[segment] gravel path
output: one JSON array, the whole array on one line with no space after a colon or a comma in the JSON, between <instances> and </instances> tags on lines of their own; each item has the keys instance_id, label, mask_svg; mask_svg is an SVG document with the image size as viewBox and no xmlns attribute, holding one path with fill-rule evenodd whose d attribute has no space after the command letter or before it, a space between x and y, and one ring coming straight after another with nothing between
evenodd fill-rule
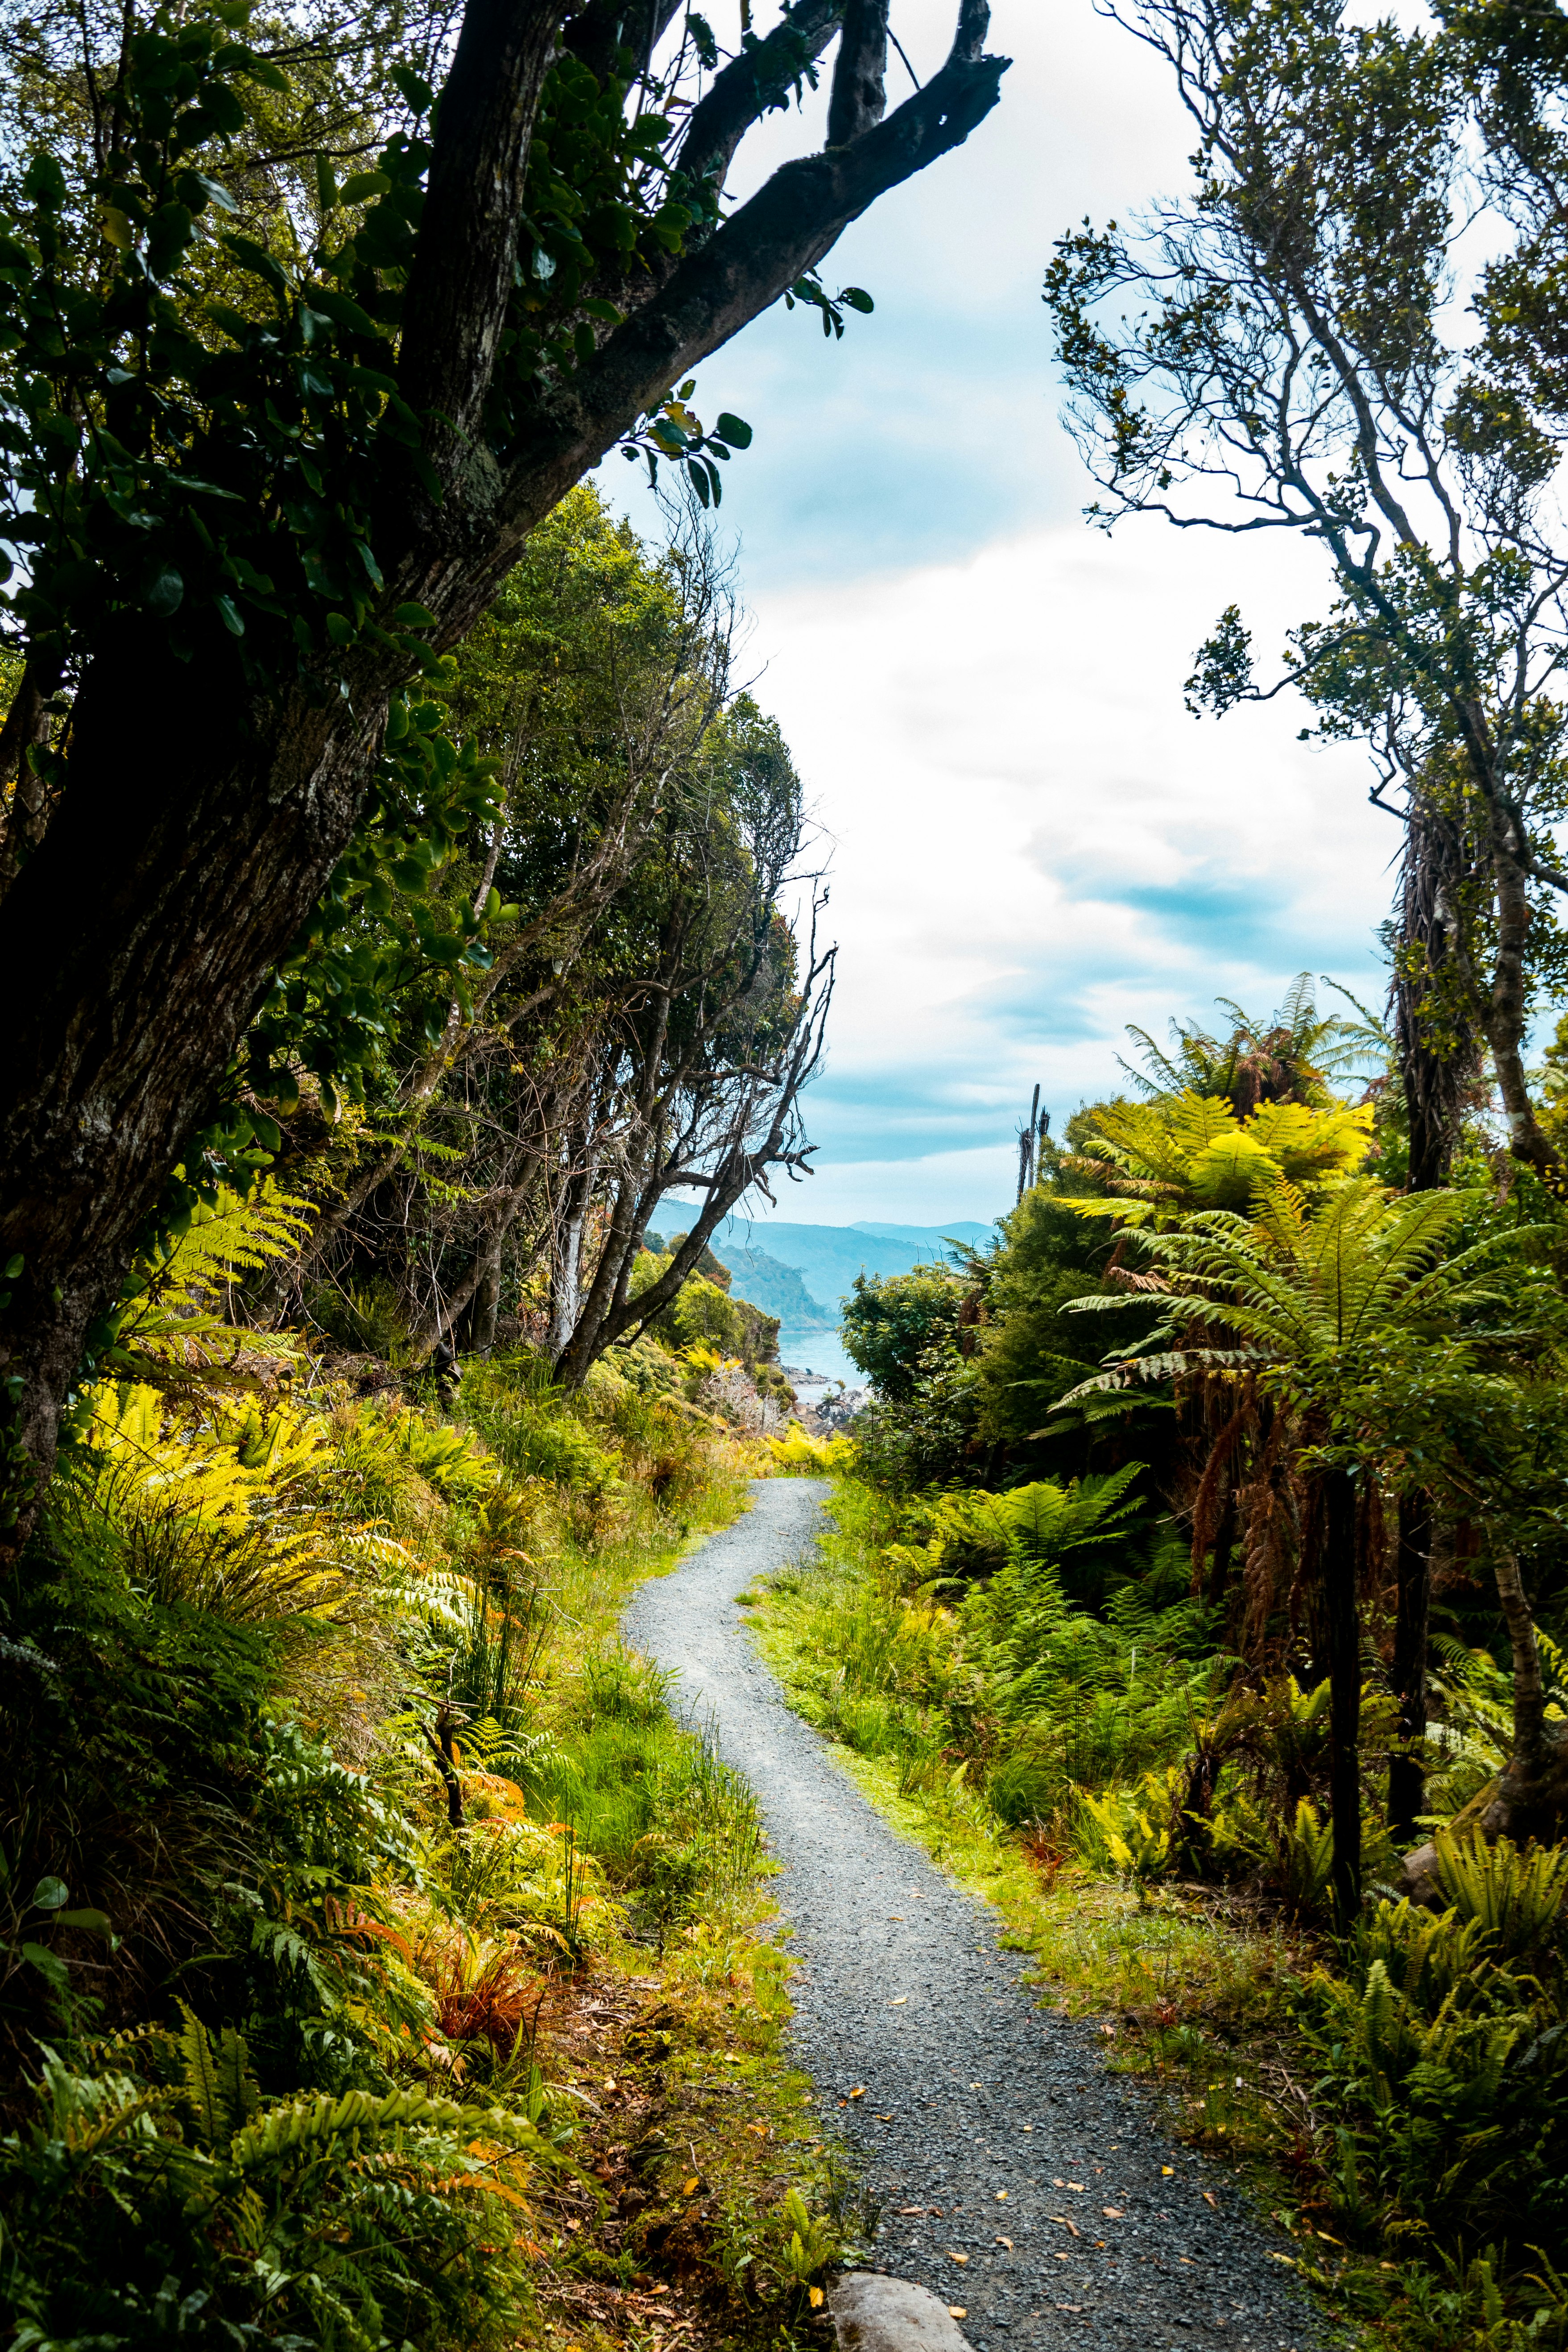
<instances>
[{"instance_id":1,"label":"gravel path","mask_svg":"<svg viewBox=\"0 0 1568 2352\"><path fill-rule=\"evenodd\" d=\"M811 1545L827 1482L756 1481L750 1515L700 1546L669 1577L647 1585L624 1619L627 1640L679 1675L681 1711L713 1723L721 1753L752 1781L783 1874L775 1887L801 1966L792 1983L795 2053L815 2080L826 2118L856 2151L879 2214L874 2266L925 2285L964 2312L963 2331L981 2352L1094 2343L1134 2352L1211 2344L1242 2352L1313 2352L1322 2340L1308 2307L1220 2170L1170 2142L1139 2095L1105 2071L1094 2027L1042 2011L1021 1983L1024 1956L999 1951L997 1914L956 1887L878 1814L832 1761L829 1747L794 1714L752 1646L735 1595Z\"/></svg>"}]
</instances>

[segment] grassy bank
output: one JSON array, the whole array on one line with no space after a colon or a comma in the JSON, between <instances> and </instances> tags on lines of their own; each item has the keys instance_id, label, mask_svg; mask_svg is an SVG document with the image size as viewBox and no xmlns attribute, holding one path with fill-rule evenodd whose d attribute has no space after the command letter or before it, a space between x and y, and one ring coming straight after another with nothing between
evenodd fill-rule
<instances>
[{"instance_id":1,"label":"grassy bank","mask_svg":"<svg viewBox=\"0 0 1568 2352\"><path fill-rule=\"evenodd\" d=\"M960 1579L934 1580L924 1516L848 1477L836 1489L836 1528L816 1563L775 1576L755 1595L757 1640L798 1710L838 1743L845 1769L893 1822L1002 1916L1005 1943L1034 1957L1044 1998L1100 2021L1110 2064L1142 2077L1168 2104L1175 2130L1235 2168L1290 2261L1330 2314L1363 2343L1421 2352L1481 2346L1509 2352L1568 2341L1568 2288L1552 2264L1562 2120L1549 2053L1563 2008L1557 1887L1488 1923L1485 1888L1443 1923L1374 1908L1354 1937L1339 1943L1323 1927L1310 1888L1254 1864L1184 1870L1171 1851L1169 1812L1151 1801L1151 1779L1176 1768L1185 1719L1169 1706L1173 1685L1193 1683L1192 1661L1154 1653L1153 1620L1176 1609L1153 1568L1141 1611L1101 1607L1096 1624L1120 1635L1123 1665L1141 1628L1152 1686L1144 1697L1092 1662L1062 1611L1051 1695L1022 1722L998 1705L977 1607ZM1160 1746L1158 1710L1174 1725Z\"/></svg>"}]
</instances>

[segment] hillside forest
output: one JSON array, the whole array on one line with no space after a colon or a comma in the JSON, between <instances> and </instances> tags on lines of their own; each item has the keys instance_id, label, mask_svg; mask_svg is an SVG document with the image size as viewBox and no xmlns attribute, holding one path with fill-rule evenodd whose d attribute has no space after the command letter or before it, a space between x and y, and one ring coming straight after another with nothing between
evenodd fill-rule
<instances>
[{"instance_id":1,"label":"hillside forest","mask_svg":"<svg viewBox=\"0 0 1568 2352\"><path fill-rule=\"evenodd\" d=\"M872 1801L1000 1912L1056 2007L1088 2014L1173 2128L1227 2165L1341 2337L1414 2352L1568 2344L1568 959L1564 953L1563 224L1568 17L1506 1L1375 23L1331 0L1130 0L1118 21L1162 63L1196 130L1191 184L1150 218L1075 228L1041 257L1047 314L1097 520L1289 534L1329 584L1272 667L1236 603L1196 652L1188 705L1209 719L1289 690L1310 736L1364 746L1396 868L1377 1001L1282 974L1283 1002L1135 1034L1116 1087L1022 1132L1015 1205L937 1263L855 1280L842 1329L874 1395L847 1435L806 1425L778 1360L778 1315L815 1297L748 1219L801 1196L839 964L807 788L742 659L740 588L717 520L756 432L708 396L721 348L776 304L834 355L876 307L828 266L846 226L929 168L949 187L1006 88L983 0L957 0L943 58L890 99L889 0L790 0L766 26L638 0L0 5L0 2317L15 2352L510 2352L823 2346L835 2271L863 2261L878 2219L787 2042L791 1957L753 1792L619 1627L623 1602L774 1475L833 1479L822 1544L743 1596L763 1658ZM619 451L652 493L638 533L591 478Z\"/></svg>"}]
</instances>

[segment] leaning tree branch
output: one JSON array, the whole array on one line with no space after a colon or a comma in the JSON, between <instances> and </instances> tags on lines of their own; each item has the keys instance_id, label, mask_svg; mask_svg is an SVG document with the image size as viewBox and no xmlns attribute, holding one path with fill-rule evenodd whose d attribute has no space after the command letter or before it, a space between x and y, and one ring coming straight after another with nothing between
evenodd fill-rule
<instances>
[{"instance_id":1,"label":"leaning tree branch","mask_svg":"<svg viewBox=\"0 0 1568 2352\"><path fill-rule=\"evenodd\" d=\"M676 157L680 171L698 182L715 176L721 182L744 135L803 70L823 52L845 15L844 0L791 0L780 22L756 47L742 52L723 67L691 112Z\"/></svg>"},{"instance_id":2,"label":"leaning tree branch","mask_svg":"<svg viewBox=\"0 0 1568 2352\"><path fill-rule=\"evenodd\" d=\"M889 0L847 0L831 90L826 141L827 148L847 147L881 121L886 110L885 82L888 45Z\"/></svg>"},{"instance_id":3,"label":"leaning tree branch","mask_svg":"<svg viewBox=\"0 0 1568 2352\"><path fill-rule=\"evenodd\" d=\"M453 560L446 591L430 583L442 614L441 644L455 642L489 598L528 530L679 377L729 340L826 254L844 229L879 197L963 143L997 102L1000 80L1011 60L982 52L990 13L984 0L964 0L949 59L930 83L849 146L788 162L701 247L685 257L661 289L542 404L526 436L529 449L509 476L501 501L495 551L476 602L475 572Z\"/></svg>"},{"instance_id":4,"label":"leaning tree branch","mask_svg":"<svg viewBox=\"0 0 1568 2352\"><path fill-rule=\"evenodd\" d=\"M443 89L414 266L408 285L399 369L400 389L417 413L436 412L447 425L431 441L431 458L450 488L464 471L489 390L512 293L531 132L560 22L559 0L468 0L449 76Z\"/></svg>"}]
</instances>

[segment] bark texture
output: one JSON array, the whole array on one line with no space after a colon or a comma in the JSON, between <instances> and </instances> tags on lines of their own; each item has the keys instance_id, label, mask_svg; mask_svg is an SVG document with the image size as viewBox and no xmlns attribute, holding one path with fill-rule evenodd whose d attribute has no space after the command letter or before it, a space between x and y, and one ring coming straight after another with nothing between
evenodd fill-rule
<instances>
[{"instance_id":1,"label":"bark texture","mask_svg":"<svg viewBox=\"0 0 1568 2352\"><path fill-rule=\"evenodd\" d=\"M1361 1671L1358 1591L1357 1495L1349 1473L1331 1471L1324 1480L1322 1523L1323 1612L1331 1686L1330 1800L1333 1835L1332 1894L1336 1918L1342 1928L1354 1917L1361 1902L1361 1804L1359 1759Z\"/></svg>"},{"instance_id":2,"label":"bark texture","mask_svg":"<svg viewBox=\"0 0 1568 2352\"><path fill-rule=\"evenodd\" d=\"M1400 1497L1396 1552L1396 1607L1392 1677L1398 1714L1397 1733L1405 1749L1389 1757L1388 1805L1390 1830L1397 1839L1414 1838L1417 1817L1423 1809L1424 1772L1417 1750L1426 1737L1427 1720L1426 1675L1431 1579L1432 1515L1430 1497L1423 1491Z\"/></svg>"}]
</instances>

